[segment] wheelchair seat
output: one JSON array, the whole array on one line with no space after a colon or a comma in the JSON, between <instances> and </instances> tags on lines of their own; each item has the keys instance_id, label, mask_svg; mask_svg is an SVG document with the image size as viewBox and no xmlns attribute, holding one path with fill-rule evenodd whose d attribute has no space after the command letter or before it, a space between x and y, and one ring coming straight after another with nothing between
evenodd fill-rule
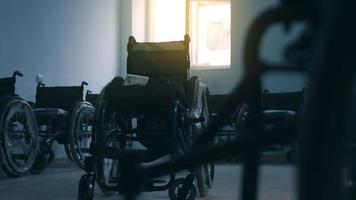
<instances>
[{"instance_id":1,"label":"wheelchair seat","mask_svg":"<svg viewBox=\"0 0 356 200\"><path fill-rule=\"evenodd\" d=\"M68 112L62 109L58 108L36 108L35 107L34 112L36 116L37 120L39 123L40 124L44 122L48 121L48 119L62 119L66 117L68 113Z\"/></svg>"},{"instance_id":2,"label":"wheelchair seat","mask_svg":"<svg viewBox=\"0 0 356 200\"><path fill-rule=\"evenodd\" d=\"M302 110L303 105L305 96L305 91L290 92L280 93L272 93L267 90L265 90L262 97L262 121L265 123L277 123L281 125L285 124L285 122L294 120L295 121L297 120L298 116Z\"/></svg>"},{"instance_id":3,"label":"wheelchair seat","mask_svg":"<svg viewBox=\"0 0 356 200\"><path fill-rule=\"evenodd\" d=\"M185 92L182 84L174 85L165 85L154 83L149 83L146 85L136 85L116 86L108 87L106 91L106 99L108 99L111 105L114 110L120 110L121 113L129 112L133 114L134 112L141 113L156 112L163 111L161 112L167 111L167 107L171 105L173 99L178 99L184 101L185 97Z\"/></svg>"},{"instance_id":4,"label":"wheelchair seat","mask_svg":"<svg viewBox=\"0 0 356 200\"><path fill-rule=\"evenodd\" d=\"M262 107L261 118L263 130L266 134L269 134L272 138L276 138L275 144L289 144L293 143L296 137L296 132L295 128L298 121L299 116L302 112L302 108L305 96L305 91L292 92L280 93L272 93L267 90L265 90L262 97Z\"/></svg>"},{"instance_id":5,"label":"wheelchair seat","mask_svg":"<svg viewBox=\"0 0 356 200\"><path fill-rule=\"evenodd\" d=\"M264 150L274 150L279 149L279 145L289 145L294 143L296 136L296 127L299 118L303 111L303 106L305 95L305 91L297 92L275 93L271 93L265 89L262 98L261 123L260 127L262 130L262 134L268 135L270 139L270 145L268 145L269 148ZM245 103L238 112L236 125L239 131L243 131L245 127L245 121L248 116L249 110L249 106Z\"/></svg>"},{"instance_id":6,"label":"wheelchair seat","mask_svg":"<svg viewBox=\"0 0 356 200\"><path fill-rule=\"evenodd\" d=\"M46 117L55 116L62 117L66 116L66 115L68 112L62 109L58 108L34 108L36 116L41 117Z\"/></svg>"},{"instance_id":7,"label":"wheelchair seat","mask_svg":"<svg viewBox=\"0 0 356 200\"><path fill-rule=\"evenodd\" d=\"M265 123L282 123L286 121L295 120L297 115L295 111L287 110L263 110L261 114L262 116L262 122Z\"/></svg>"}]
</instances>

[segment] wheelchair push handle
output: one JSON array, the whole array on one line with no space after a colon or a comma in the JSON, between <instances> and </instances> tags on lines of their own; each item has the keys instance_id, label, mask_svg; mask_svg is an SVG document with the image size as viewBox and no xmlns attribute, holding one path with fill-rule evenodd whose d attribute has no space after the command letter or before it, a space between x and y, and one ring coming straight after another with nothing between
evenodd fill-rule
<instances>
[{"instance_id":1,"label":"wheelchair push handle","mask_svg":"<svg viewBox=\"0 0 356 200\"><path fill-rule=\"evenodd\" d=\"M16 76L23 77L23 73L22 73L19 71L14 71L13 74L12 78L13 77L15 80L16 78Z\"/></svg>"},{"instance_id":2,"label":"wheelchair push handle","mask_svg":"<svg viewBox=\"0 0 356 200\"><path fill-rule=\"evenodd\" d=\"M41 82L40 81L37 85L37 89L39 87L45 87L45 84Z\"/></svg>"},{"instance_id":3,"label":"wheelchair push handle","mask_svg":"<svg viewBox=\"0 0 356 200\"><path fill-rule=\"evenodd\" d=\"M82 87L87 86L88 86L88 83L86 81L82 81L81 85Z\"/></svg>"}]
</instances>

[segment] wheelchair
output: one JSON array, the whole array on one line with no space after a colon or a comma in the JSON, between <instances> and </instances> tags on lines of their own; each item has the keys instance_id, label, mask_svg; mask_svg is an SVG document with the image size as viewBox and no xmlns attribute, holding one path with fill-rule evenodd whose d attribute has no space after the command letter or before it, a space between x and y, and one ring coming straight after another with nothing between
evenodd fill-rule
<instances>
[{"instance_id":1,"label":"wheelchair","mask_svg":"<svg viewBox=\"0 0 356 200\"><path fill-rule=\"evenodd\" d=\"M0 78L0 164L4 172L11 177L19 177L26 174L34 163L38 149L38 133L36 120L34 112L30 104L17 95L15 93L15 89L16 77L18 76L23 77L22 73L15 71L12 77L4 78Z\"/></svg>"},{"instance_id":2,"label":"wheelchair","mask_svg":"<svg viewBox=\"0 0 356 200\"><path fill-rule=\"evenodd\" d=\"M38 155L34 164L30 171L35 174L41 173L54 158L54 154L52 148L54 141L64 145L65 151L69 159L75 162L80 168L84 168L84 158L88 153L91 139L92 125L92 120L94 116L94 107L90 102L85 101L84 90L84 86L89 84L83 81L80 86L47 87L42 82L38 83L36 90L36 101L34 104L34 109L39 128L40 145Z\"/></svg>"},{"instance_id":3,"label":"wheelchair","mask_svg":"<svg viewBox=\"0 0 356 200\"><path fill-rule=\"evenodd\" d=\"M296 139L297 125L304 113L304 106L307 92L306 88L302 91L286 92L277 92L273 93L267 90L264 90L261 96L262 97L261 104L261 122L260 126L263 134L267 134L273 138L278 138L278 140L271 141L270 145L262 147L262 151L281 151L284 147L289 146L289 149L286 156L287 163L294 163L296 158L296 145L295 147ZM245 127L246 129L246 120L248 120L249 114L249 107L247 103L243 103L238 110L236 120L236 130L240 137L243 137L243 134L246 134Z\"/></svg>"},{"instance_id":4,"label":"wheelchair","mask_svg":"<svg viewBox=\"0 0 356 200\"><path fill-rule=\"evenodd\" d=\"M127 68L128 74L149 77L147 84L127 84L123 78L115 77L101 92L97 100L94 129L91 147L91 156L86 159L86 174L82 176L79 182L79 194L78 199L93 199L94 188L96 183L104 194L112 194L117 191L121 192L129 187L120 180L126 175L119 173L119 168L125 168L121 164L123 160L128 159L133 160L143 167L165 160L169 161L175 157L183 156L194 147L193 143L205 130L209 120L209 114L207 101L208 87L197 77L189 77L189 45L190 39L187 34L182 41L178 41L154 43L138 43L133 36L129 36L128 47ZM167 180L146 180L141 191L161 191L168 190L170 199L177 199L177 192L181 189L185 182L191 182L189 190L189 199L194 199L197 194L197 188L201 196L205 196L212 185L213 170L211 165L207 164L190 170L186 178L176 178L176 174L172 172ZM132 177L132 182L137 178Z\"/></svg>"}]
</instances>

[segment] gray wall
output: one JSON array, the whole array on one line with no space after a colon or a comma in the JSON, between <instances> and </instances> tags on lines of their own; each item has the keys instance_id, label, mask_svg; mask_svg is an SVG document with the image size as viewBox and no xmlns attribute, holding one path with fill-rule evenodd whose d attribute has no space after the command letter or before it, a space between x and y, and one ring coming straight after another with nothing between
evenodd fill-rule
<instances>
[{"instance_id":1,"label":"gray wall","mask_svg":"<svg viewBox=\"0 0 356 200\"><path fill-rule=\"evenodd\" d=\"M17 81L17 93L29 100L34 100L36 84L34 80L37 74L43 74L46 85L79 85L83 79L89 82L89 89L98 92L117 72L118 61L119 15L119 0L0 0L0 77L10 76L14 70L20 70L25 76ZM62 146L55 145L54 150L57 158L65 157Z\"/></svg>"},{"instance_id":2,"label":"gray wall","mask_svg":"<svg viewBox=\"0 0 356 200\"><path fill-rule=\"evenodd\" d=\"M35 92L35 83L34 79L37 74L43 74L46 85L79 85L83 79L89 82L89 88L97 93L116 73L118 60L117 52L119 32L118 7L119 9L118 0L4 0L0 0L0 77L7 76L11 74L13 70L19 70L25 74L25 77L20 79L17 84L17 92L25 98L33 100Z\"/></svg>"}]
</instances>

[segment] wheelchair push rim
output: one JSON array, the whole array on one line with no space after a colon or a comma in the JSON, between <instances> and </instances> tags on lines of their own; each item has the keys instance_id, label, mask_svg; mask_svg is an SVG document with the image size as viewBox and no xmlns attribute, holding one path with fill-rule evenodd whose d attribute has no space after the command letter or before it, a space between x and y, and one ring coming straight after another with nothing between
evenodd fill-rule
<instances>
[{"instance_id":1,"label":"wheelchair push rim","mask_svg":"<svg viewBox=\"0 0 356 200\"><path fill-rule=\"evenodd\" d=\"M207 89L205 85L201 86L199 86L204 88L201 92L203 93L198 93L201 98L197 98L200 105L198 107L200 108L195 112L199 112L199 117L201 117L204 119L201 123L194 125L196 126L192 129L195 131L194 136L194 141L196 141L196 139L201 137L201 136L205 131L209 122L209 114L207 98ZM213 180L211 178L212 168L212 163L207 163L203 165L196 168L197 178L197 186L200 196L205 197L208 193L208 189L212 188L212 184Z\"/></svg>"},{"instance_id":2,"label":"wheelchair push rim","mask_svg":"<svg viewBox=\"0 0 356 200\"><path fill-rule=\"evenodd\" d=\"M80 168L84 169L84 158L89 156L89 149L91 141L94 114L95 110L91 103L84 101L78 103L73 107L71 116L70 120L70 124L69 147L70 156Z\"/></svg>"},{"instance_id":3,"label":"wheelchair push rim","mask_svg":"<svg viewBox=\"0 0 356 200\"><path fill-rule=\"evenodd\" d=\"M14 177L22 176L27 173L34 163L38 150L38 133L36 119L33 111L30 105L25 101L16 96L14 97L10 97L3 105L0 110L0 123L1 145L0 152L2 159L2 164L1 166L7 175Z\"/></svg>"},{"instance_id":4,"label":"wheelchair push rim","mask_svg":"<svg viewBox=\"0 0 356 200\"><path fill-rule=\"evenodd\" d=\"M93 132L93 136L92 141L96 144L100 145L101 148L108 147L113 147L118 149L122 149L126 146L115 140L119 126L115 115L113 112L110 116L107 112L106 106L107 107L105 100L103 100L103 91L101 95L100 95L95 114L96 125ZM118 190L119 180L118 174L119 160L111 159L100 156L96 156L95 161L95 167L96 181L101 191L105 195L114 195Z\"/></svg>"}]
</instances>

